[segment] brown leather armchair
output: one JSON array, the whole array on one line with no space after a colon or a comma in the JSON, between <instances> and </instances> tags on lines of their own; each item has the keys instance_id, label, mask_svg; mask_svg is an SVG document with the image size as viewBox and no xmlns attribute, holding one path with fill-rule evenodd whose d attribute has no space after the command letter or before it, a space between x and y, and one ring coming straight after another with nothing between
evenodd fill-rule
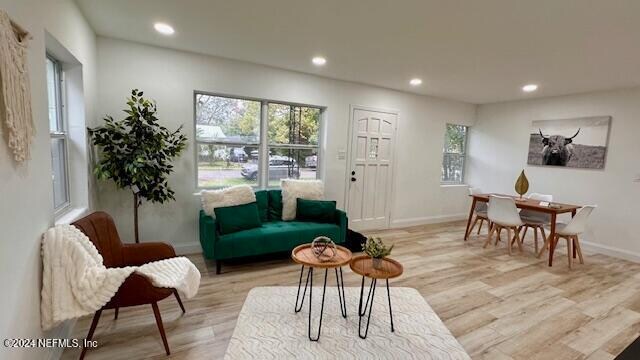
<instances>
[{"instance_id":1,"label":"brown leather armchair","mask_svg":"<svg viewBox=\"0 0 640 360\"><path fill-rule=\"evenodd\" d=\"M107 268L114 267L136 266L155 261L175 257L175 250L171 245L163 243L153 243L123 244L120 239L114 222L110 215L104 212L95 212L71 224L86 234L96 247L103 258L103 263ZM177 291L173 289L156 287L145 277L133 272L124 282L110 301L95 313L86 340L91 340L103 310L108 309L115 309L115 319L118 319L118 308L149 304L152 305L155 317L163 342L166 354L170 356L170 352L157 302L173 294L176 298L183 313L186 312ZM84 358L87 348L83 348L80 359Z\"/></svg>"}]
</instances>

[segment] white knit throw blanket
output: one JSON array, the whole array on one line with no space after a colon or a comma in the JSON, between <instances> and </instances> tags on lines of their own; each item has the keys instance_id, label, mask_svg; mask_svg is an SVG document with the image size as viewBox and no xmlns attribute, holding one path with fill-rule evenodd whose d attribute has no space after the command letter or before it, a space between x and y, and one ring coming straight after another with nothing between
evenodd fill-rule
<instances>
[{"instance_id":1,"label":"white knit throw blanket","mask_svg":"<svg viewBox=\"0 0 640 360\"><path fill-rule=\"evenodd\" d=\"M198 291L201 275L193 263L185 257L177 257L149 263L138 267L106 268L103 264L103 259L93 244L83 232L71 225L59 225L48 230L44 235L42 247L43 267L43 280L41 296L41 320L43 329L48 330L66 320L90 314L104 306L115 294L121 285L133 271L149 278L154 286L175 289L187 298L192 298Z\"/></svg>"},{"instance_id":2,"label":"white knit throw blanket","mask_svg":"<svg viewBox=\"0 0 640 360\"><path fill-rule=\"evenodd\" d=\"M10 19L6 12L0 9L0 134L3 126L7 131L6 137L15 160L19 162L29 159L31 142L35 132L35 128L32 116L30 84L28 72L27 51L27 39L21 39L16 34Z\"/></svg>"}]
</instances>

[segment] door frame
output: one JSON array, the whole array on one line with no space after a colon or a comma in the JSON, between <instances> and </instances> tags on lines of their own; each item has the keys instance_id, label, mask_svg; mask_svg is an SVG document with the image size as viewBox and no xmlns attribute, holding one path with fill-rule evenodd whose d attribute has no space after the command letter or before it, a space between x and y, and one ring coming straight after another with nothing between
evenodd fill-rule
<instances>
[{"instance_id":1,"label":"door frame","mask_svg":"<svg viewBox=\"0 0 640 360\"><path fill-rule=\"evenodd\" d=\"M389 229L391 224L393 205L395 198L395 190L396 158L397 151L396 146L398 129L400 121L400 111L395 109L383 108L368 106L351 104L350 108L347 137L347 157L345 173L345 184L344 199L345 209L348 217L349 203L350 180L351 176L350 173L353 166L352 161L353 141L354 114L356 110L361 110L385 113L395 115L396 121L393 131L393 147L391 156L392 160L392 164L391 169L392 173L388 193L389 204L388 215L386 223L386 229Z\"/></svg>"}]
</instances>

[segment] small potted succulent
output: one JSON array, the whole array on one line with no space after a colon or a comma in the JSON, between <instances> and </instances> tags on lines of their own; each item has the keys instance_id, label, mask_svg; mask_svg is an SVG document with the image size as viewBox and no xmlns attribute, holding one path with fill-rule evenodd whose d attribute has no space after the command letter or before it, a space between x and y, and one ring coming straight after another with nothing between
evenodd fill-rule
<instances>
[{"instance_id":1,"label":"small potted succulent","mask_svg":"<svg viewBox=\"0 0 640 360\"><path fill-rule=\"evenodd\" d=\"M362 248L366 255L370 256L372 258L373 264L374 269L382 269L382 262L383 258L389 255L394 246L393 244L387 247L383 242L381 238L377 237L369 237L366 241L362 246Z\"/></svg>"}]
</instances>

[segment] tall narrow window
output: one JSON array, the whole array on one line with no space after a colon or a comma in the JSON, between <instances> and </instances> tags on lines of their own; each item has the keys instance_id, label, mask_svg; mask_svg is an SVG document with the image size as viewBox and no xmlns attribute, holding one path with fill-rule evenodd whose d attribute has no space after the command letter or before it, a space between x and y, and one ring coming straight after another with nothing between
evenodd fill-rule
<instances>
[{"instance_id":1,"label":"tall narrow window","mask_svg":"<svg viewBox=\"0 0 640 360\"><path fill-rule=\"evenodd\" d=\"M442 183L447 184L462 184L464 181L464 177L465 161L468 127L463 125L446 124L445 138L443 152L442 172L441 179Z\"/></svg>"},{"instance_id":2,"label":"tall narrow window","mask_svg":"<svg viewBox=\"0 0 640 360\"><path fill-rule=\"evenodd\" d=\"M195 93L195 114L197 159L198 165L197 184L198 188L214 188L240 184L246 184L265 188L279 186L280 179L289 178L315 179L317 176L320 126L322 109L317 107L296 105L281 103L272 103L266 100L255 100ZM261 113L266 108L266 114Z\"/></svg>"},{"instance_id":3,"label":"tall narrow window","mask_svg":"<svg viewBox=\"0 0 640 360\"><path fill-rule=\"evenodd\" d=\"M280 179L286 178L307 179L315 179L317 175L319 129L321 109L317 108L275 103L268 103L268 128L269 160L268 179L270 187L278 186Z\"/></svg>"},{"instance_id":4,"label":"tall narrow window","mask_svg":"<svg viewBox=\"0 0 640 360\"><path fill-rule=\"evenodd\" d=\"M60 63L54 58L47 56L46 63L48 103L48 113L50 129L52 164L52 173L54 210L58 213L67 208L70 203L68 175L68 137L64 113L63 100L64 96L62 83L63 79L63 74Z\"/></svg>"}]
</instances>

